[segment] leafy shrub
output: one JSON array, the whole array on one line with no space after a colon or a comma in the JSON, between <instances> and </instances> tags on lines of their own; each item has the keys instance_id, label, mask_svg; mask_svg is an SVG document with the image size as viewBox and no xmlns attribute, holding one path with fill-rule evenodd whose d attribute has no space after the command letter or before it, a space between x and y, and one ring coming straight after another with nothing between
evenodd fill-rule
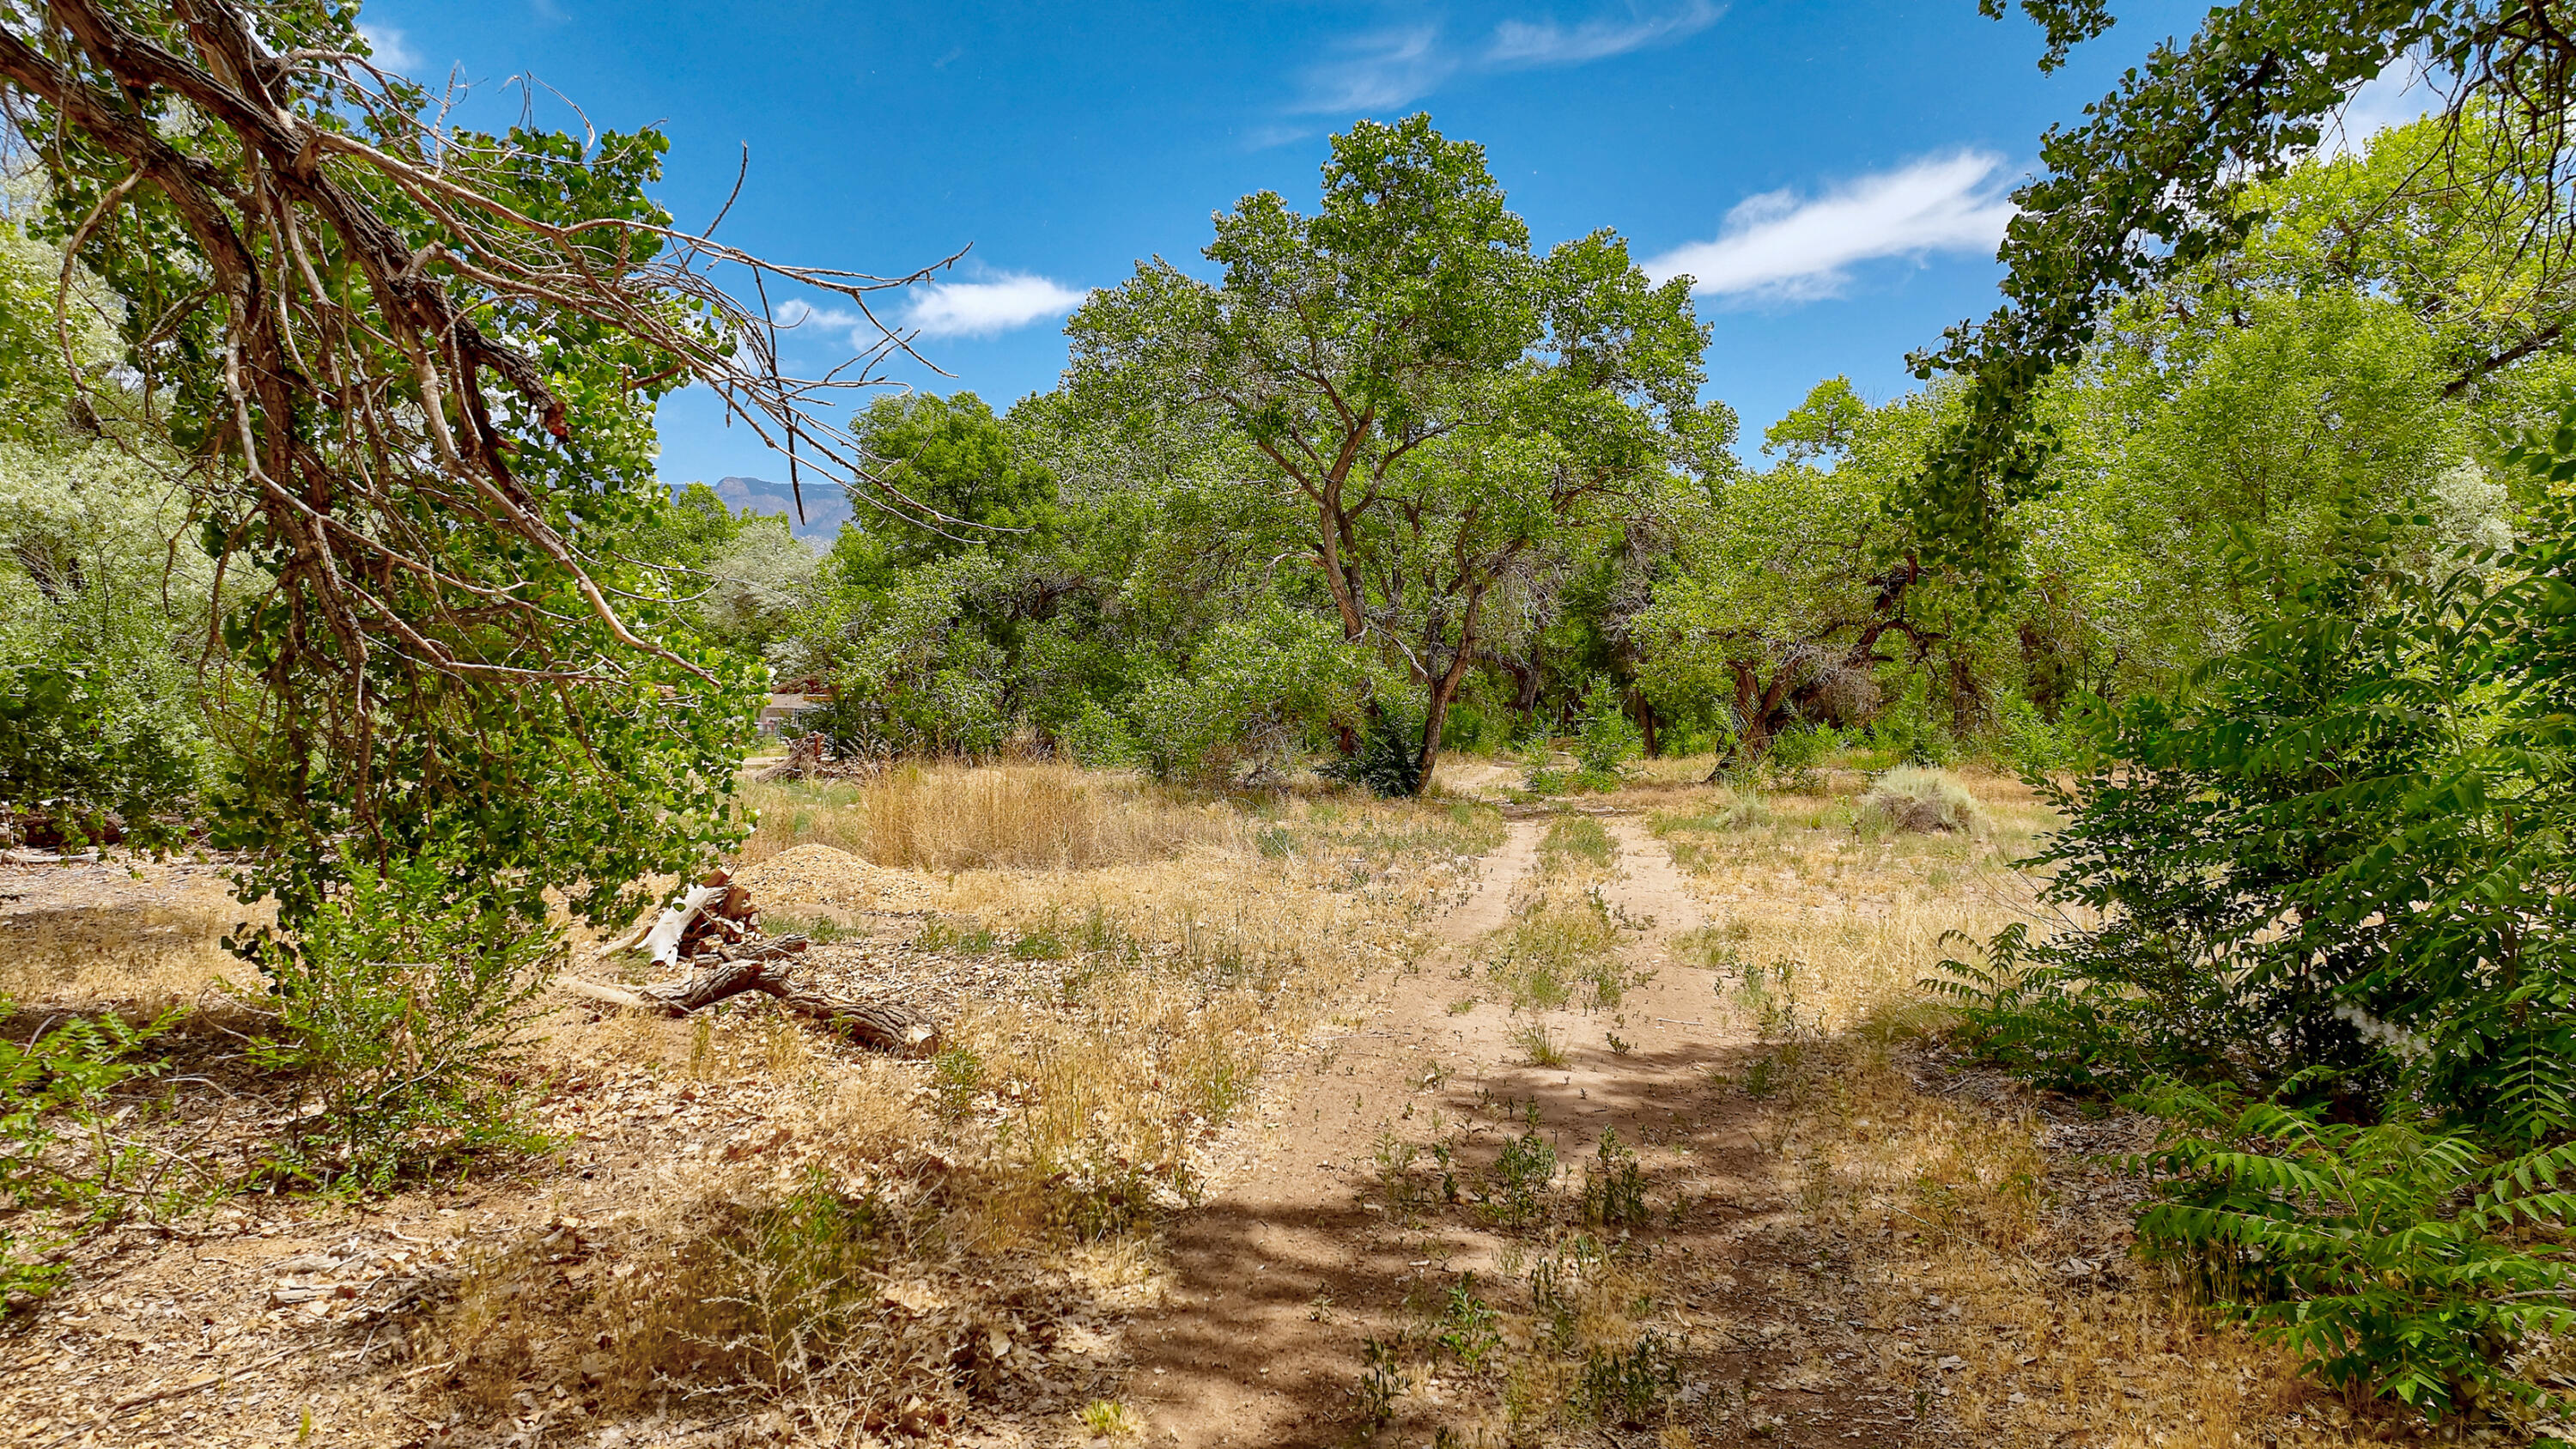
<instances>
[{"instance_id":1,"label":"leafy shrub","mask_svg":"<svg viewBox=\"0 0 2576 1449\"><path fill-rule=\"evenodd\" d=\"M121 1144L105 1130L108 1093L134 1079L159 1074L165 1063L140 1057L144 1048L178 1022L175 1012L140 1027L112 1015L75 1019L46 1030L24 1046L0 1037L0 1201L18 1209L68 1210L95 1222L115 1215L139 1188L129 1179L137 1150ZM0 1228L0 1312L46 1295L65 1271L50 1254L53 1243L27 1244L19 1235ZM0 1019L11 1015L15 1004L0 996ZM67 1135L76 1140L71 1155L58 1150Z\"/></svg>"},{"instance_id":2,"label":"leafy shrub","mask_svg":"<svg viewBox=\"0 0 2576 1449\"><path fill-rule=\"evenodd\" d=\"M155 849L177 843L177 817L187 814L201 787L207 744L190 641L205 635L204 599L212 588L212 566L197 547L172 545L191 528L184 493L173 493L147 441L96 437L89 426L61 435L22 409L42 398L69 396L58 350L48 335L33 363L50 381L16 389L0 406L0 803L30 835L74 845L119 838ZM37 331L51 333L50 286L33 317L5 315L26 298L8 293L26 244L0 222L0 334L38 318Z\"/></svg>"},{"instance_id":3,"label":"leafy shrub","mask_svg":"<svg viewBox=\"0 0 2576 1449\"><path fill-rule=\"evenodd\" d=\"M1423 782L1420 769L1419 738L1420 725L1402 709L1382 704L1362 733L1358 752L1329 763L1326 776L1359 786L1382 798L1400 798L1418 795Z\"/></svg>"},{"instance_id":4,"label":"leafy shrub","mask_svg":"<svg viewBox=\"0 0 2576 1449\"><path fill-rule=\"evenodd\" d=\"M1799 723L1772 736L1763 764L1784 787L1791 790L1812 791L1821 788L1823 762L1843 746L1839 732L1830 727Z\"/></svg>"},{"instance_id":5,"label":"leafy shrub","mask_svg":"<svg viewBox=\"0 0 2576 1449\"><path fill-rule=\"evenodd\" d=\"M277 1032L257 1050L263 1065L301 1072L318 1113L283 1144L274 1168L288 1177L381 1190L403 1172L493 1147L525 1147L531 1141L514 1120L515 1079L536 999L561 953L561 934L523 919L437 854L373 866L350 855L344 861L346 883L292 930L266 928L227 944L260 971L276 1014Z\"/></svg>"},{"instance_id":6,"label":"leafy shrub","mask_svg":"<svg viewBox=\"0 0 2576 1449\"><path fill-rule=\"evenodd\" d=\"M187 804L199 785L201 742L192 716L174 702L138 697L130 682L77 664L0 668L0 802L39 822L56 839L73 846L104 838L165 847L178 841L181 832L160 817Z\"/></svg>"},{"instance_id":7,"label":"leafy shrub","mask_svg":"<svg viewBox=\"0 0 2576 1449\"><path fill-rule=\"evenodd\" d=\"M2082 746L2081 732L2069 722L2053 723L2041 717L2026 701L2015 695L2008 700L1994 738L2001 758L2026 780L2041 780L2076 763Z\"/></svg>"},{"instance_id":8,"label":"leafy shrub","mask_svg":"<svg viewBox=\"0 0 2576 1449\"><path fill-rule=\"evenodd\" d=\"M2569 1301L2559 1252L2576 1199L2552 1187L2576 1149L2576 636L2576 410L2557 429L2510 454L2536 484L2526 540L2504 554L2464 549L2441 568L2412 566L2427 519L2384 519L2329 566L2242 545L2230 557L2242 594L2273 601L2238 650L2203 667L2186 696L2141 698L2093 724L2083 771L2049 795L2069 821L2040 854L2043 899L2092 926L2037 939L2016 925L1989 941L1983 964L1943 963L1974 1043L2016 1070L2083 1090L2134 1088L2181 1127L2148 1167L2176 1177L2176 1196L2140 1224L2146 1240L2187 1261L2213 1295L2286 1338L2332 1381L2442 1409L2528 1396L2505 1354L2515 1340L2566 1322L2534 1308Z\"/></svg>"},{"instance_id":9,"label":"leafy shrub","mask_svg":"<svg viewBox=\"0 0 2576 1449\"><path fill-rule=\"evenodd\" d=\"M1627 712L1622 690L1607 675L1597 675L1591 680L1583 695L1574 753L1581 772L1588 782L1615 781L1624 763L1642 751L1642 734Z\"/></svg>"},{"instance_id":10,"label":"leafy shrub","mask_svg":"<svg viewBox=\"0 0 2576 1449\"><path fill-rule=\"evenodd\" d=\"M1898 831L1923 832L1944 831L1969 832L1981 823L1982 813L1973 797L1956 778L1940 770L1901 766L1879 777L1860 801L1861 817Z\"/></svg>"},{"instance_id":11,"label":"leafy shrub","mask_svg":"<svg viewBox=\"0 0 2576 1449\"><path fill-rule=\"evenodd\" d=\"M1573 773L1555 768L1552 742L1542 736L1532 740L1523 751L1519 762L1524 772L1524 788L1533 794L1548 795L1563 793L1574 786Z\"/></svg>"},{"instance_id":12,"label":"leafy shrub","mask_svg":"<svg viewBox=\"0 0 2576 1449\"><path fill-rule=\"evenodd\" d=\"M1259 767L1291 760L1329 719L1348 718L1360 699L1361 665L1333 628L1313 617L1273 605L1221 622L1198 641L1183 669L1148 678L1125 707L1144 765L1159 779L1224 779L1246 763ZM1374 727L1362 751L1378 772L1358 783L1382 780L1405 787L1380 794L1418 794L1417 764L1397 762L1397 752L1378 746ZM1420 717L1389 709L1388 728L1419 733ZM1407 743L1406 758L1420 747L1417 738ZM1381 697L1391 700L1397 691L1381 690Z\"/></svg>"},{"instance_id":13,"label":"leafy shrub","mask_svg":"<svg viewBox=\"0 0 2576 1449\"><path fill-rule=\"evenodd\" d=\"M1058 744L1076 763L1091 769L1113 769L1134 765L1141 756L1132 732L1125 723L1095 700L1086 700L1078 714L1057 733Z\"/></svg>"},{"instance_id":14,"label":"leafy shrub","mask_svg":"<svg viewBox=\"0 0 2576 1449\"><path fill-rule=\"evenodd\" d=\"M2368 1127L2322 1120L2321 1114L2164 1081L2136 1103L2168 1121L2156 1148L2128 1165L2161 1181L2162 1198L2139 1218L2139 1235L2151 1256L2180 1266L2221 1311L2293 1350L2308 1370L2333 1387L2394 1396L2433 1415L2539 1400L2540 1392L2508 1370L2507 1353L2536 1334L2563 1334L2576 1323L2567 1299L2576 1286L2562 1244L2514 1242L2516 1226L2561 1222L2567 1203L2558 1179L2576 1169L2576 1147L2558 1147L2496 1161L2468 1134L2398 1118Z\"/></svg>"}]
</instances>

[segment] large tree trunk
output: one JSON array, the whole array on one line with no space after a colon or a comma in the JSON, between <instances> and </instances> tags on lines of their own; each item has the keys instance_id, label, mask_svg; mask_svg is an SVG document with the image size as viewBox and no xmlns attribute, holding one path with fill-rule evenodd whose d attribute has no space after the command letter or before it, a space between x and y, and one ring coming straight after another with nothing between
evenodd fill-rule
<instances>
[{"instance_id":1,"label":"large tree trunk","mask_svg":"<svg viewBox=\"0 0 2576 1449\"><path fill-rule=\"evenodd\" d=\"M1449 667L1432 682L1418 764L1418 776L1415 791L1416 796L1428 791L1441 749L1447 710L1470 664L1475 640L1475 630L1483 589L1479 587L1470 592L1462 618L1459 637Z\"/></svg>"}]
</instances>

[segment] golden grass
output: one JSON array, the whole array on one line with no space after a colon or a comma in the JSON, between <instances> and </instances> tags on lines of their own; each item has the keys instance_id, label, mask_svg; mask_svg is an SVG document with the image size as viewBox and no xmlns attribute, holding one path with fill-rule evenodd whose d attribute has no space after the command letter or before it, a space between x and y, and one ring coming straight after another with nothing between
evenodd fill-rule
<instances>
[{"instance_id":1,"label":"golden grass","mask_svg":"<svg viewBox=\"0 0 2576 1449\"><path fill-rule=\"evenodd\" d=\"M1677 960L1724 974L1726 1004L1768 1043L1743 1085L1775 1103L1774 1147L1787 1173L1806 1237L1846 1244L1857 1316L1865 1313L1876 1361L1844 1368L1920 1389L1952 1431L1973 1442L2207 1449L2254 1444L2345 1444L2404 1431L2405 1416L2389 1406L2349 1402L2303 1381L2287 1355L2222 1327L2126 1252L2130 1210L2108 1171L2083 1153L2040 1150L2041 1119L1998 1081L1965 1098L1926 1094L1913 1079L1947 1014L1919 982L1961 944L1940 939L1953 929L1978 938L2029 912L2030 882L2006 868L2052 823L2046 808L2016 782L1974 773L1964 779L1986 821L1979 836L1891 834L1855 810L1849 792L1768 795L1759 806L1715 790L1671 801L1653 822L1710 906L1717 923L1678 942Z\"/></svg>"},{"instance_id":2,"label":"golden grass","mask_svg":"<svg viewBox=\"0 0 2576 1449\"><path fill-rule=\"evenodd\" d=\"M1084 871L1108 865L1170 858L1192 848L1238 849L1245 837L1238 813L1222 802L1198 802L1131 781L1058 764L1027 763L978 766L950 764L908 765L866 782L748 783L742 789L742 803L757 814L758 826L739 854L747 865L797 845L817 842L847 851L878 865L943 872L992 867Z\"/></svg>"},{"instance_id":3,"label":"golden grass","mask_svg":"<svg viewBox=\"0 0 2576 1449\"><path fill-rule=\"evenodd\" d=\"M783 792L809 812L800 844L828 824L858 854L889 819L906 823L914 862L953 866L947 914L918 936L960 956L1037 943L1047 985L975 999L944 1025L945 1050L926 1063L859 1055L763 1010L704 1022L616 1021L566 1025L550 1049L564 1074L617 1062L635 1078L757 1092L771 1144L739 1164L682 1167L642 1204L579 1230L593 1268L575 1281L547 1267L564 1249L552 1223L492 1247L464 1283L421 1350L460 1366L448 1381L461 1401L486 1414L532 1385L578 1377L610 1408L670 1393L747 1392L791 1415L806 1435L938 1433L963 1423L992 1376L1015 1371L990 1345L1025 1333L992 1305L1036 1274L1089 1284L1103 1302L1130 1302L1155 1275L1154 1226L1197 1193L1206 1154L1281 1053L1301 1050L1362 981L1421 954L1419 927L1502 831L1497 813L1470 805L1324 798L1202 803L1050 767L1000 766L981 771L926 771L884 786ZM940 792L972 808L935 808Z\"/></svg>"},{"instance_id":4,"label":"golden grass","mask_svg":"<svg viewBox=\"0 0 2576 1449\"><path fill-rule=\"evenodd\" d=\"M151 1015L198 1000L220 977L243 974L243 964L220 948L220 938L245 918L262 919L266 912L242 908L212 882L196 882L152 904L84 904L76 895L63 904L45 903L43 876L29 878L33 908L0 915L0 994L29 1007L110 1008Z\"/></svg>"}]
</instances>

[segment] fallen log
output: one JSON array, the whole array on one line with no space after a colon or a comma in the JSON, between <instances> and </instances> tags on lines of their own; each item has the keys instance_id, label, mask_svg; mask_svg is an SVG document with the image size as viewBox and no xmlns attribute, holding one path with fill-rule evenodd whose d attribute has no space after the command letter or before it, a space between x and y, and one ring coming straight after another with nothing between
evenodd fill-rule
<instances>
[{"instance_id":1,"label":"fallen log","mask_svg":"<svg viewBox=\"0 0 2576 1449\"><path fill-rule=\"evenodd\" d=\"M815 1018L863 1044L903 1055L934 1055L942 1043L936 1025L908 1008L892 1003L834 996L800 979L790 967L761 971L753 987L776 998L785 1009Z\"/></svg>"},{"instance_id":2,"label":"fallen log","mask_svg":"<svg viewBox=\"0 0 2576 1449\"><path fill-rule=\"evenodd\" d=\"M555 985L568 994L628 1009L653 1011L674 1017L685 1016L743 992L757 990L778 1000L785 1009L816 1019L866 1046L903 1055L929 1055L939 1050L940 1034L935 1024L910 1008L887 1001L837 996L797 975L791 963L809 944L800 936L758 943L701 966L687 978L630 989L559 976Z\"/></svg>"}]
</instances>

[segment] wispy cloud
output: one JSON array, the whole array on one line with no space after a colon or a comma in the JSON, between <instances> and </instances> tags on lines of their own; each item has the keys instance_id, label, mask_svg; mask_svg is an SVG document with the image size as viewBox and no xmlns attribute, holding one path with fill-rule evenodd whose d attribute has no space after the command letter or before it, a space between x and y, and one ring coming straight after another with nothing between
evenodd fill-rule
<instances>
[{"instance_id":1,"label":"wispy cloud","mask_svg":"<svg viewBox=\"0 0 2576 1449\"><path fill-rule=\"evenodd\" d=\"M1037 275L1003 273L988 281L929 283L915 293L904 322L930 337L989 335L1067 314L1082 303L1086 294Z\"/></svg>"},{"instance_id":2,"label":"wispy cloud","mask_svg":"<svg viewBox=\"0 0 2576 1449\"><path fill-rule=\"evenodd\" d=\"M913 329L928 337L984 336L1070 313L1087 295L1035 274L999 273L989 280L919 284L907 292L908 305L894 326ZM876 338L876 326L854 310L791 299L777 307L774 320L782 330L809 328L850 334L854 346L865 348Z\"/></svg>"},{"instance_id":3,"label":"wispy cloud","mask_svg":"<svg viewBox=\"0 0 2576 1449\"><path fill-rule=\"evenodd\" d=\"M1533 22L1506 20L1497 26L1484 53L1485 63L1497 67L1577 65L1684 38L1714 23L1723 13L1723 7L1704 0L1695 0L1661 15L1631 13L1626 19L1596 18L1568 28L1552 20Z\"/></svg>"},{"instance_id":4,"label":"wispy cloud","mask_svg":"<svg viewBox=\"0 0 2576 1449\"><path fill-rule=\"evenodd\" d=\"M1372 33L1342 43L1333 58L1310 69L1304 77L1305 93L1295 109L1310 114L1344 113L1394 108L1434 89L1458 68L1459 59L1444 43L1438 26L1427 25Z\"/></svg>"},{"instance_id":5,"label":"wispy cloud","mask_svg":"<svg viewBox=\"0 0 2576 1449\"><path fill-rule=\"evenodd\" d=\"M397 28L373 25L361 22L357 28L372 53L375 63L383 69L408 75L416 72L423 63L423 56L409 43L405 32Z\"/></svg>"},{"instance_id":6,"label":"wispy cloud","mask_svg":"<svg viewBox=\"0 0 2576 1449\"><path fill-rule=\"evenodd\" d=\"M1579 65L1682 39L1714 23L1725 11L1715 0L1684 0L1680 5L1653 9L1632 5L1569 25L1552 18L1501 21L1485 34L1453 38L1442 24L1429 22L1393 27L1348 39L1301 75L1302 93L1290 109L1300 115L1336 115L1391 110L1428 94L1458 74ZM1280 140L1299 132L1285 128L1262 133Z\"/></svg>"},{"instance_id":7,"label":"wispy cloud","mask_svg":"<svg viewBox=\"0 0 2576 1449\"><path fill-rule=\"evenodd\" d=\"M1750 197L1732 209L1714 240L1687 244L1643 264L1658 281L1687 274L1697 295L1796 301L1834 295L1848 282L1848 267L1867 260L1931 253L1993 251L2013 214L2002 157L1983 152L1964 151L1919 159L1894 170L1856 178L1806 200L1787 189Z\"/></svg>"}]
</instances>

